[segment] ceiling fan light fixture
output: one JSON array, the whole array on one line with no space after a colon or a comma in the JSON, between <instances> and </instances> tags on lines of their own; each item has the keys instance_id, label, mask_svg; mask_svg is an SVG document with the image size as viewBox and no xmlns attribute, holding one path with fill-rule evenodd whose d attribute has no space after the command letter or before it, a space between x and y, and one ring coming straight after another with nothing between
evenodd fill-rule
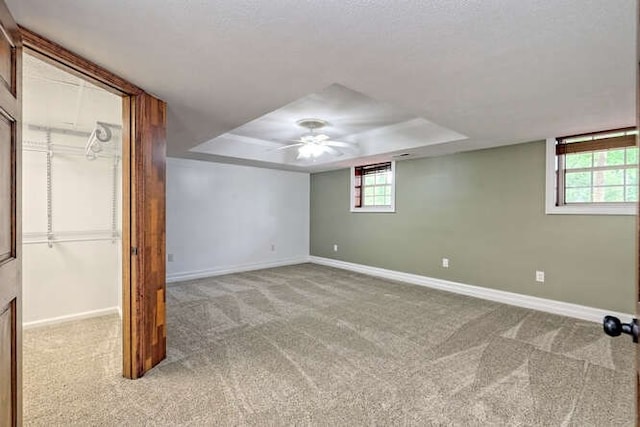
<instances>
[{"instance_id":1,"label":"ceiling fan light fixture","mask_svg":"<svg viewBox=\"0 0 640 427\"><path fill-rule=\"evenodd\" d=\"M331 138L327 135L323 134L318 134L311 132L310 132L301 136L300 140L305 143L312 143L316 144L330 139Z\"/></svg>"},{"instance_id":2,"label":"ceiling fan light fixture","mask_svg":"<svg viewBox=\"0 0 640 427\"><path fill-rule=\"evenodd\" d=\"M311 143L312 144L306 144L299 147L298 153L300 158L306 158L304 159L315 158L321 156L325 151L322 146Z\"/></svg>"},{"instance_id":3,"label":"ceiling fan light fixture","mask_svg":"<svg viewBox=\"0 0 640 427\"><path fill-rule=\"evenodd\" d=\"M325 154L329 154L337 156L343 155L343 152L333 147L344 147L349 148L352 144L332 140L329 135L322 133L317 133L317 130L327 126L328 122L318 119L303 119L296 122L299 126L304 128L308 131L304 133L297 139L291 139L290 142L295 142L295 144L289 144L283 147L278 148L278 150L285 150L293 148L297 148L298 154L296 159L312 159L317 158Z\"/></svg>"}]
</instances>

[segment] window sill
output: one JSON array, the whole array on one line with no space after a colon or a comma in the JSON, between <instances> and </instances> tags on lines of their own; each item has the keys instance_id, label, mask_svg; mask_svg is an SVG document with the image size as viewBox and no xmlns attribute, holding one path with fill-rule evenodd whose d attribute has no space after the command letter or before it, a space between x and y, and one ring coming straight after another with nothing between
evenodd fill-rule
<instances>
[{"instance_id":1,"label":"window sill","mask_svg":"<svg viewBox=\"0 0 640 427\"><path fill-rule=\"evenodd\" d=\"M553 206L547 206L545 214L562 214L585 215L636 215L638 210L637 204L632 204L630 205L597 205L579 206L575 205Z\"/></svg>"},{"instance_id":2,"label":"window sill","mask_svg":"<svg viewBox=\"0 0 640 427\"><path fill-rule=\"evenodd\" d=\"M368 208L358 208L352 207L349 212L356 213L395 213L395 209L394 207L390 207L384 208L386 207Z\"/></svg>"}]
</instances>

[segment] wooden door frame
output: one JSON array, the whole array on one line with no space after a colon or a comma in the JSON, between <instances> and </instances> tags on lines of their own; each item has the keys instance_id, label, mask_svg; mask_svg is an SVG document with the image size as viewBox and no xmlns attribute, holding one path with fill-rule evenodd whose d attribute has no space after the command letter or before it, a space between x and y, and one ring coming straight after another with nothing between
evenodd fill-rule
<instances>
[{"instance_id":1,"label":"wooden door frame","mask_svg":"<svg viewBox=\"0 0 640 427\"><path fill-rule=\"evenodd\" d=\"M640 8L636 7L636 59L635 63L636 69L636 86L635 91L636 99L635 108L636 127L640 130ZM636 301L635 312L636 318L640 319L640 202L636 207L636 227L635 231L636 243L635 247L636 267ZM636 415L635 421L636 426L640 426L640 344L636 343L635 347L635 369ZM640 135L636 136L636 144L640 150Z\"/></svg>"},{"instance_id":2,"label":"wooden door frame","mask_svg":"<svg viewBox=\"0 0 640 427\"><path fill-rule=\"evenodd\" d=\"M132 248L137 247L137 236L132 231L136 225L136 219L132 212L136 212L136 201L139 196L136 192L136 186L131 177L135 167L133 156L137 150L133 149L138 140L147 138L145 127L136 130L136 123L138 119L140 101L149 96L142 89L96 64L51 41L28 29L20 26L20 32L25 51L53 65L90 82L123 98L122 167L123 196L122 201L122 336L123 376L130 379L140 378L149 367L144 365L145 353L143 332L140 328L144 321L144 308L140 302L140 296L144 294L144 282L136 276L136 269L131 260Z\"/></svg>"},{"instance_id":3,"label":"wooden door frame","mask_svg":"<svg viewBox=\"0 0 640 427\"><path fill-rule=\"evenodd\" d=\"M636 110L635 112L636 126L640 130L640 9L636 3L636 35L635 68L636 85L635 92L636 100L635 104ZM637 203L636 210L636 224L635 231L636 243L635 247L636 269L636 291L635 312L636 318L640 318L640 203ZM640 427L640 344L636 343L635 346L635 398L636 404L635 425ZM636 144L640 150L640 135L636 135Z\"/></svg>"},{"instance_id":4,"label":"wooden door frame","mask_svg":"<svg viewBox=\"0 0 640 427\"><path fill-rule=\"evenodd\" d=\"M4 204L3 208L8 210L10 226L8 252L4 252L0 258L0 324L5 330L0 332L0 343L3 347L0 352L8 350L8 361L9 378L5 377L1 378L2 386L0 400L0 425L8 420L10 426L22 426L22 298L21 279L22 273L21 198L21 159L22 153L21 146L22 76L21 69L22 45L18 27L4 1L0 1L0 37L4 42L2 58L10 57L10 70L2 76L0 86L0 115L10 127L8 144L10 160L9 183L3 182L3 185L9 184L9 204ZM8 385L8 395L4 394L6 385ZM0 363L7 363L4 358ZM6 357L7 353L0 355ZM8 338L9 342L3 341ZM3 369L8 367L4 364Z\"/></svg>"}]
</instances>

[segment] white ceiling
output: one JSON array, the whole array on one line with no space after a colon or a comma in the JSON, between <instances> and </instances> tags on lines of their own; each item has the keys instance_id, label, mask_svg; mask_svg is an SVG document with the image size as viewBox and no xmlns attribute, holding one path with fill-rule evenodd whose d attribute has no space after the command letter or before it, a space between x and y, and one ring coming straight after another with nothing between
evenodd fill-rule
<instances>
[{"instance_id":1,"label":"white ceiling","mask_svg":"<svg viewBox=\"0 0 640 427\"><path fill-rule=\"evenodd\" d=\"M347 166L397 154L411 155L431 145L466 139L465 136L400 110L396 107L378 101L340 85L334 84L316 93L311 94L197 146L191 149L192 152L281 164L285 166L304 167L315 170L333 167ZM302 134L308 133L309 129L298 126L296 122L305 118L318 118L327 123L315 134L324 134L334 141L349 145L345 147L334 148L332 153L325 153L317 158L297 159L298 151L294 148L282 149L298 141Z\"/></svg>"},{"instance_id":2,"label":"white ceiling","mask_svg":"<svg viewBox=\"0 0 640 427\"><path fill-rule=\"evenodd\" d=\"M118 96L44 62L30 55L23 55L23 124L27 130L31 125L90 133L96 126L96 121L106 122L120 126L122 119L122 101Z\"/></svg>"},{"instance_id":3,"label":"white ceiling","mask_svg":"<svg viewBox=\"0 0 640 427\"><path fill-rule=\"evenodd\" d=\"M464 135L468 139L432 144L413 151L416 157L529 141L551 136L627 126L635 123L636 0L571 0L393 1L389 0L347 1L242 0L200 1L154 0L6 0L17 22L108 68L169 102L169 155L295 169L301 167L223 154L196 153L188 150L309 95L316 94L335 83L410 115ZM321 170L340 166L335 163L302 168L306 170ZM269 141L274 138L266 128L262 140Z\"/></svg>"}]
</instances>

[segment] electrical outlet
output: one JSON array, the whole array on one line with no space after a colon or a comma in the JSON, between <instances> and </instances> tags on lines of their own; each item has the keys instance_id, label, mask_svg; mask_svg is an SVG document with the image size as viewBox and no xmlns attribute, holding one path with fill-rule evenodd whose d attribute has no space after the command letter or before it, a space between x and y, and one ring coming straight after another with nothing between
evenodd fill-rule
<instances>
[{"instance_id":1,"label":"electrical outlet","mask_svg":"<svg viewBox=\"0 0 640 427\"><path fill-rule=\"evenodd\" d=\"M339 245L335 244L333 246L333 251L336 252L338 251L338 246Z\"/></svg>"},{"instance_id":2,"label":"electrical outlet","mask_svg":"<svg viewBox=\"0 0 640 427\"><path fill-rule=\"evenodd\" d=\"M536 271L535 278L536 281L542 283L544 283L545 279L545 275L544 271Z\"/></svg>"},{"instance_id":3,"label":"electrical outlet","mask_svg":"<svg viewBox=\"0 0 640 427\"><path fill-rule=\"evenodd\" d=\"M275 251L275 244L271 244L271 250L272 252Z\"/></svg>"},{"instance_id":4,"label":"electrical outlet","mask_svg":"<svg viewBox=\"0 0 640 427\"><path fill-rule=\"evenodd\" d=\"M173 262L174 260L174 254L170 253L168 253L167 258L168 258L168 262Z\"/></svg>"},{"instance_id":5,"label":"electrical outlet","mask_svg":"<svg viewBox=\"0 0 640 427\"><path fill-rule=\"evenodd\" d=\"M447 258L442 258L442 267L445 268L449 268L449 259Z\"/></svg>"}]
</instances>

